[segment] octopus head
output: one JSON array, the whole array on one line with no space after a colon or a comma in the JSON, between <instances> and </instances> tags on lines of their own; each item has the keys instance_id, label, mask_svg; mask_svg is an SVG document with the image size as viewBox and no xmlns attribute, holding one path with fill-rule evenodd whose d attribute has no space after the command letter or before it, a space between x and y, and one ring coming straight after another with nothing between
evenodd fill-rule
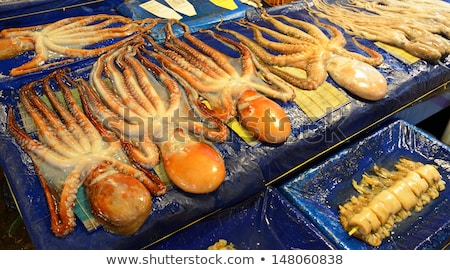
<instances>
[{"instance_id":1,"label":"octopus head","mask_svg":"<svg viewBox=\"0 0 450 270\"><path fill-rule=\"evenodd\" d=\"M144 185L134 177L118 172L114 172L111 174L106 173L105 177L90 178L86 186L86 192L92 211L99 223L103 225L106 230L119 234L128 235L135 233L142 225L146 220L150 214L152 205L152 198L150 193Z\"/></svg>"},{"instance_id":2,"label":"octopus head","mask_svg":"<svg viewBox=\"0 0 450 270\"><path fill-rule=\"evenodd\" d=\"M237 101L238 116L239 121L243 127L247 129L258 140L270 143L282 143L290 136L291 130L291 126L290 121L282 107L277 103L253 90L245 90Z\"/></svg>"},{"instance_id":3,"label":"octopus head","mask_svg":"<svg viewBox=\"0 0 450 270\"><path fill-rule=\"evenodd\" d=\"M209 193L217 189L223 182L226 174L224 161L221 155L210 145L206 143L194 140L185 135L182 129L176 129L174 138L163 143L160 146L164 167L168 176L176 186L185 191L190 193L199 194Z\"/></svg>"},{"instance_id":4,"label":"octopus head","mask_svg":"<svg viewBox=\"0 0 450 270\"><path fill-rule=\"evenodd\" d=\"M345 57L339 56L332 56L327 64L327 72L336 83L358 97L368 100L373 101L379 100L385 97L387 93L387 82L385 78L375 67L363 62Z\"/></svg>"}]
</instances>

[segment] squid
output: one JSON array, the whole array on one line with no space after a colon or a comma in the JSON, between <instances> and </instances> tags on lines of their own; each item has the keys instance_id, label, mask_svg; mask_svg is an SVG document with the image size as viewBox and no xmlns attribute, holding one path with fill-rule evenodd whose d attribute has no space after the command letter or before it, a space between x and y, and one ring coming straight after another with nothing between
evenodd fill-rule
<instances>
[{"instance_id":1,"label":"squid","mask_svg":"<svg viewBox=\"0 0 450 270\"><path fill-rule=\"evenodd\" d=\"M445 189L445 183L435 166L421 163L402 158L396 166L398 171L389 171L383 168L375 167L376 176L371 176L365 175L359 185L354 180L353 185L360 194L358 197L354 197L347 203L339 206L340 216L340 220L344 228L350 234L364 241L373 246L379 246L384 238L390 235L395 223L399 222L411 215L411 211L421 211L425 205L439 196L439 192Z\"/></svg>"}]
</instances>

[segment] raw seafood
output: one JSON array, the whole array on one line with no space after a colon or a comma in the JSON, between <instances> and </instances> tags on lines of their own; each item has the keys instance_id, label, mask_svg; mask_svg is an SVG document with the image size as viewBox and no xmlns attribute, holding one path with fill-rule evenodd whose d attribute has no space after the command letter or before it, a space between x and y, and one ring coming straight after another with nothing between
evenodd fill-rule
<instances>
[{"instance_id":1,"label":"raw seafood","mask_svg":"<svg viewBox=\"0 0 450 270\"><path fill-rule=\"evenodd\" d=\"M373 246L379 246L384 238L389 236L394 227L395 223L399 222L411 215L411 211L421 211L423 207L431 201L439 196L439 192L445 189L445 183L438 171L433 165L419 163L402 158L396 166L397 171L391 171L375 166L376 176L364 175L359 185L353 179L353 185L360 194L358 197L352 197L349 202L339 206L340 216L340 220L344 228L350 234L364 241Z\"/></svg>"},{"instance_id":2,"label":"raw seafood","mask_svg":"<svg viewBox=\"0 0 450 270\"><path fill-rule=\"evenodd\" d=\"M326 0L312 0L314 6L309 8L310 12L320 17L328 19L331 22L343 28L349 34L357 37L385 43L405 50L415 56L430 62L435 63L450 53L450 16L450 4L444 1L436 0L415 0L409 1L399 0L367 1L354 0L334 1L331 3Z\"/></svg>"},{"instance_id":3,"label":"raw seafood","mask_svg":"<svg viewBox=\"0 0 450 270\"><path fill-rule=\"evenodd\" d=\"M166 186L154 175L133 165L124 152L120 141L114 134L103 129L100 125L92 123L76 103L70 87L78 88L82 87L65 74L66 70L58 70L39 81L35 81L23 86L20 91L20 99L26 110L35 122L38 138L34 139L19 127L14 116L14 110L10 108L8 116L8 129L17 142L29 155L33 161L35 169L45 193L51 216L51 229L56 236L63 237L72 232L76 224L74 212L74 207L80 187L84 186L92 211L96 220L111 232L122 234L131 234L137 231L150 215L152 206L152 195L160 196L166 193ZM41 88L50 102L51 106L46 105L36 91ZM53 91L52 86L56 80L56 87L62 92L64 103L59 99Z\"/></svg>"},{"instance_id":4,"label":"raw seafood","mask_svg":"<svg viewBox=\"0 0 450 270\"><path fill-rule=\"evenodd\" d=\"M161 155L165 171L174 184L186 192L195 193L209 193L217 189L225 179L226 174L224 161L221 155L208 140L222 142L228 138L228 129L222 122L212 116L207 117L202 123L192 112L186 98L180 90L178 84L162 69L150 60L143 49L144 39L140 36L128 44L100 57L91 70L90 81L91 87L86 87L82 94L88 101L88 110L100 122L124 141L128 155L146 169L151 169L159 163Z\"/></svg>"},{"instance_id":5,"label":"raw seafood","mask_svg":"<svg viewBox=\"0 0 450 270\"><path fill-rule=\"evenodd\" d=\"M129 18L117 15L101 14L97 15L70 17L49 24L26 27L3 29L0 33L0 60L14 57L28 51L36 51L31 61L14 68L10 72L10 76L16 76L38 71L53 66L59 65L73 61L74 58L84 58L97 56L112 49L120 46L135 35L151 27L154 22L150 20L135 22ZM62 60L50 62L48 60L62 57Z\"/></svg>"},{"instance_id":6,"label":"raw seafood","mask_svg":"<svg viewBox=\"0 0 450 270\"><path fill-rule=\"evenodd\" d=\"M253 55L245 46L209 30L200 30L240 53L240 57L236 58L231 57L212 47L190 33L187 25L179 21L169 20L165 27L166 37L164 46L160 45L154 41L150 40L154 50L153 56L182 84L188 94L189 100L199 114L206 120L211 114L226 123L238 116L239 122L259 140L271 143L283 143L290 135L291 130L290 121L282 107L268 97L280 100L284 102L295 99L294 88L278 78L265 68L258 61L252 62ZM183 28L185 42L174 35L173 27L177 25ZM257 66L262 74L272 85L268 84L261 79L257 72ZM209 103L210 108L204 104L204 99Z\"/></svg>"},{"instance_id":7,"label":"raw seafood","mask_svg":"<svg viewBox=\"0 0 450 270\"><path fill-rule=\"evenodd\" d=\"M370 56L367 56L345 49L346 41L342 33L335 27L315 20L315 24L299 19L295 19L284 15L270 15L265 9L261 9L260 19L271 24L273 28L266 27L246 20L239 20L240 25L252 30L254 38L250 38L236 31L217 26L216 29L231 34L246 45L255 55L257 59L264 63L270 71L296 87L306 90L314 90L324 83L329 74L336 83L353 94L367 100L378 100L384 98L387 92L387 82L385 78L375 67L384 62L381 54L353 40L355 44ZM306 71L306 78L294 76L284 71L281 67L293 67ZM331 33L330 39L319 27L323 28Z\"/></svg>"}]
</instances>

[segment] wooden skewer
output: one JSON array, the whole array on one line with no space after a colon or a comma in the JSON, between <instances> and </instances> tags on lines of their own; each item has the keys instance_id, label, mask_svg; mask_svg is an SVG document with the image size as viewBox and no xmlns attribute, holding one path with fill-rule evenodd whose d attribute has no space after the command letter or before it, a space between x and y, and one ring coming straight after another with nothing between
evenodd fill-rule
<instances>
[{"instance_id":1,"label":"wooden skewer","mask_svg":"<svg viewBox=\"0 0 450 270\"><path fill-rule=\"evenodd\" d=\"M360 227L356 226L352 228L348 233L351 237L359 228Z\"/></svg>"}]
</instances>

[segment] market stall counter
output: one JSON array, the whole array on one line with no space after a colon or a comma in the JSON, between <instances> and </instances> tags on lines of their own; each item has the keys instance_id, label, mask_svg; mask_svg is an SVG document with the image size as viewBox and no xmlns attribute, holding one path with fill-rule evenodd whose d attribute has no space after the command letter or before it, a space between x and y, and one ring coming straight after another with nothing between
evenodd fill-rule
<instances>
[{"instance_id":1,"label":"market stall counter","mask_svg":"<svg viewBox=\"0 0 450 270\"><path fill-rule=\"evenodd\" d=\"M226 175L223 184L215 191L205 194L194 194L186 192L170 184L165 195L153 198L152 212L140 229L135 233L127 236L115 234L106 231L100 226L89 229L86 224L91 223L89 208L84 207L83 198L83 188L78 193L78 201L76 207L77 221L74 232L64 237L57 237L51 232L49 211L45 196L30 158L18 145L9 132L7 127L8 111L12 107L20 117L20 101L18 97L19 90L24 84L41 78L60 67L50 67L50 69L18 76L10 76L9 73L12 68L30 59L31 53L1 61L0 95L1 107L0 161L35 247L39 249L141 249L150 247L155 243L177 231L214 212L237 204L266 190L266 187L285 179L286 175L291 175L311 162L325 156L355 137L373 128L399 111L431 96L447 92L446 85L450 79L449 64L450 60L448 56L437 65L420 60L408 65L366 39L359 42L381 54L385 61L377 68L387 81L387 95L379 101L367 101L356 96L339 87L330 77L326 81L330 87L321 92L296 90L297 100L285 102L276 101L285 111L292 126L291 133L285 142L273 144L254 140L250 143L244 139L239 132L231 128L229 139L221 143L214 143L214 147L219 151L225 163ZM260 11L254 7L240 7L237 14L222 22L221 27L237 31L250 36L250 30L241 28L236 22L241 15L250 21L259 21ZM91 69L97 58L92 57L85 59L79 59L63 65L70 68L68 76L76 78L88 78ZM45 13L46 22L67 17L105 12L105 6L101 5L100 9L80 8L66 9ZM312 21L310 15L304 9L303 3L293 3L267 10L272 14L281 13L296 18ZM205 33L194 32L193 35L221 51L236 56L236 52ZM13 24L17 27L21 21L28 26L33 23L30 17L0 21L0 29L7 28ZM357 47L348 41L348 49L363 52ZM310 114L312 108L321 108L320 113ZM107 11L116 13L122 10L108 7ZM333 247L326 240L323 247ZM204 26L213 30L214 26Z\"/></svg>"}]
</instances>

